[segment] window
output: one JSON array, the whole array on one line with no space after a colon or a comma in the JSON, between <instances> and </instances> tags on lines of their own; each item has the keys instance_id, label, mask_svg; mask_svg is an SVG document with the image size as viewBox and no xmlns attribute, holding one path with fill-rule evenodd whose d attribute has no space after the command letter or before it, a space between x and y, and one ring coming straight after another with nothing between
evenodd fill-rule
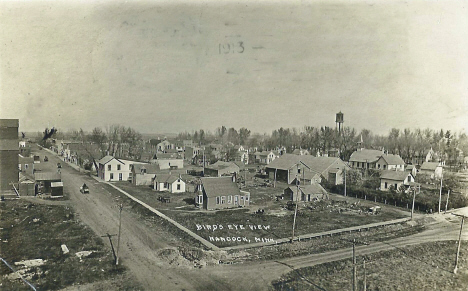
<instances>
[{"instance_id":1,"label":"window","mask_svg":"<svg viewBox=\"0 0 468 291\"><path fill-rule=\"evenodd\" d=\"M110 173L110 180L113 180L114 178L113 173Z\"/></svg>"},{"instance_id":2,"label":"window","mask_svg":"<svg viewBox=\"0 0 468 291\"><path fill-rule=\"evenodd\" d=\"M28 164L25 164L25 169L28 169Z\"/></svg>"},{"instance_id":3,"label":"window","mask_svg":"<svg viewBox=\"0 0 468 291\"><path fill-rule=\"evenodd\" d=\"M226 202L226 196L222 196L221 199L221 204L225 204Z\"/></svg>"},{"instance_id":4,"label":"window","mask_svg":"<svg viewBox=\"0 0 468 291\"><path fill-rule=\"evenodd\" d=\"M398 191L398 187L397 184L394 185L396 191L397 189Z\"/></svg>"},{"instance_id":5,"label":"window","mask_svg":"<svg viewBox=\"0 0 468 291\"><path fill-rule=\"evenodd\" d=\"M239 196L237 195L235 196L234 197L234 204L237 205L239 200Z\"/></svg>"},{"instance_id":6,"label":"window","mask_svg":"<svg viewBox=\"0 0 468 291\"><path fill-rule=\"evenodd\" d=\"M386 190L388 187L388 185L386 181L384 187Z\"/></svg>"},{"instance_id":7,"label":"window","mask_svg":"<svg viewBox=\"0 0 468 291\"><path fill-rule=\"evenodd\" d=\"M199 204L203 203L203 195L198 195L198 203L201 203Z\"/></svg>"},{"instance_id":8,"label":"window","mask_svg":"<svg viewBox=\"0 0 468 291\"><path fill-rule=\"evenodd\" d=\"M111 168L111 165L108 165L108 169L110 172Z\"/></svg>"},{"instance_id":9,"label":"window","mask_svg":"<svg viewBox=\"0 0 468 291\"><path fill-rule=\"evenodd\" d=\"M297 170L298 175L299 174L301 173L301 169L299 167Z\"/></svg>"},{"instance_id":10,"label":"window","mask_svg":"<svg viewBox=\"0 0 468 291\"><path fill-rule=\"evenodd\" d=\"M218 195L216 198L216 204L220 204L220 198Z\"/></svg>"},{"instance_id":11,"label":"window","mask_svg":"<svg viewBox=\"0 0 468 291\"><path fill-rule=\"evenodd\" d=\"M181 189L181 185L179 184L177 184L177 190L180 190Z\"/></svg>"},{"instance_id":12,"label":"window","mask_svg":"<svg viewBox=\"0 0 468 291\"><path fill-rule=\"evenodd\" d=\"M385 170L386 169L386 165L383 165L383 169Z\"/></svg>"},{"instance_id":13,"label":"window","mask_svg":"<svg viewBox=\"0 0 468 291\"><path fill-rule=\"evenodd\" d=\"M121 170L121 165L117 165L117 170Z\"/></svg>"},{"instance_id":14,"label":"window","mask_svg":"<svg viewBox=\"0 0 468 291\"><path fill-rule=\"evenodd\" d=\"M245 197L245 201L249 201L249 195L246 195ZM309 201L310 201L310 200L309 199Z\"/></svg>"},{"instance_id":15,"label":"window","mask_svg":"<svg viewBox=\"0 0 468 291\"><path fill-rule=\"evenodd\" d=\"M227 202L228 204L232 204L232 195L228 196L227 197Z\"/></svg>"},{"instance_id":16,"label":"window","mask_svg":"<svg viewBox=\"0 0 468 291\"><path fill-rule=\"evenodd\" d=\"M378 169L382 168L381 167L380 163L379 165L378 163Z\"/></svg>"}]
</instances>

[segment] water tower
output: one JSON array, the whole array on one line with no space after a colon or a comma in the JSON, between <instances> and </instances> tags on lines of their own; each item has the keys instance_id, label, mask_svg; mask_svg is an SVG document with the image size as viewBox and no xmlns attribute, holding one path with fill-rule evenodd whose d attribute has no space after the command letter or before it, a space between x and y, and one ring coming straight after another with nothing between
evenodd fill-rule
<instances>
[{"instance_id":1,"label":"water tower","mask_svg":"<svg viewBox=\"0 0 468 291\"><path fill-rule=\"evenodd\" d=\"M336 127L338 128L338 132L341 133L341 127L344 122L344 115L340 110L340 112L336 114Z\"/></svg>"}]
</instances>

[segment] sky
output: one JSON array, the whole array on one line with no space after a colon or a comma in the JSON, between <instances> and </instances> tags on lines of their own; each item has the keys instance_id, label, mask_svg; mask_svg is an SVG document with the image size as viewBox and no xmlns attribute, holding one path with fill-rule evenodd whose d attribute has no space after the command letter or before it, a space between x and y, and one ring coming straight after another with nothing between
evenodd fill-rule
<instances>
[{"instance_id":1,"label":"sky","mask_svg":"<svg viewBox=\"0 0 468 291\"><path fill-rule=\"evenodd\" d=\"M345 125L360 129L366 128L378 134L388 133L391 128L427 128L466 131L468 119L468 12L464 1L393 1L196 1L0 1L0 118L19 118L21 131L42 131L46 127L54 126L62 130L82 128L86 130L116 124L130 126L143 133L172 133L202 129L213 131L218 127L246 127L253 132L268 133L281 127L335 126L335 113L344 112Z\"/></svg>"}]
</instances>

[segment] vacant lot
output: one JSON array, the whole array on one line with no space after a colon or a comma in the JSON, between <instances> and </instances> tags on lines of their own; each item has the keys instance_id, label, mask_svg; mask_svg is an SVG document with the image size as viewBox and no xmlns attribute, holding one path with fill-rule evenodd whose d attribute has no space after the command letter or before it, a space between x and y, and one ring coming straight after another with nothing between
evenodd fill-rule
<instances>
[{"instance_id":1,"label":"vacant lot","mask_svg":"<svg viewBox=\"0 0 468 291\"><path fill-rule=\"evenodd\" d=\"M457 245L455 241L445 241L447 242L428 243L374 254L362 257L357 257L357 272L358 290L363 290L364 276L363 260L366 260L366 281L367 290L467 290L468 282L468 247L462 243L459 265L459 271L457 275L453 274L454 262ZM352 277L353 267L351 258L344 260L296 270L285 275L279 280L272 282L272 290L352 290Z\"/></svg>"},{"instance_id":2,"label":"vacant lot","mask_svg":"<svg viewBox=\"0 0 468 291\"><path fill-rule=\"evenodd\" d=\"M114 260L111 250L103 244L102 239L94 235L92 231L75 219L73 210L65 206L40 205L20 200L8 200L0 203L0 233L1 237L0 248L1 257L4 259L40 290L56 290L73 285L80 285L105 280L112 281L112 289L123 290L139 290L138 286L127 275L124 268L113 264ZM11 270L1 263L0 272L0 290L31 290L23 282L13 276ZM43 262L29 268L15 263L22 261L36 259L44 260ZM69 253L64 254L61 247L62 243L67 246Z\"/></svg>"},{"instance_id":3,"label":"vacant lot","mask_svg":"<svg viewBox=\"0 0 468 291\"><path fill-rule=\"evenodd\" d=\"M156 192L145 186L136 187L124 182L115 184L124 190L159 210L206 239L221 247L230 246L268 240L275 240L291 236L294 217L294 207L288 207L287 201L283 200L276 201L276 196L282 193L282 188L262 187L248 187L244 189L251 192L251 207L217 211L201 211L195 208L193 204L194 193L173 194ZM342 198L338 200L332 199L323 201L298 204L298 213L296 219L296 235L307 234L390 220L404 217L409 215L393 207L385 207L379 215L372 215L368 213L368 204L363 204L359 201L351 202ZM157 200L159 196L171 197L171 203L163 203ZM265 209L261 215L254 212L258 209Z\"/></svg>"}]
</instances>

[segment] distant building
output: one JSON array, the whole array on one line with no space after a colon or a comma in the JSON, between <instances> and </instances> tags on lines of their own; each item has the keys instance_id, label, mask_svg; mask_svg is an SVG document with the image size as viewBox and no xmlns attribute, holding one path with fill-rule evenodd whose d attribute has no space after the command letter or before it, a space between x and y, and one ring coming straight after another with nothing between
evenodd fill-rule
<instances>
[{"instance_id":1,"label":"distant building","mask_svg":"<svg viewBox=\"0 0 468 291\"><path fill-rule=\"evenodd\" d=\"M443 174L443 168L440 162L424 162L421 166L419 170L420 175L421 174L428 175L432 178L430 179L441 179Z\"/></svg>"},{"instance_id":2,"label":"distant building","mask_svg":"<svg viewBox=\"0 0 468 291\"><path fill-rule=\"evenodd\" d=\"M168 174L156 174L156 176L154 179L153 189L157 191L166 191L172 193L182 193L186 191L186 184L184 180L182 179L180 175L179 176Z\"/></svg>"},{"instance_id":3,"label":"distant building","mask_svg":"<svg viewBox=\"0 0 468 291\"><path fill-rule=\"evenodd\" d=\"M404 168L405 164L403 160L399 155L389 154L384 154L377 160L376 164L376 168L379 170L391 170L404 171Z\"/></svg>"},{"instance_id":4,"label":"distant building","mask_svg":"<svg viewBox=\"0 0 468 291\"><path fill-rule=\"evenodd\" d=\"M179 154L175 153L159 153L157 154L156 155L156 159L151 160L152 165L153 164L157 164L161 170L168 169L182 169L184 166L184 161L180 156Z\"/></svg>"},{"instance_id":5,"label":"distant building","mask_svg":"<svg viewBox=\"0 0 468 291\"><path fill-rule=\"evenodd\" d=\"M313 183L308 185L302 185L298 188L299 187L293 186L287 187L283 192L283 199L294 201L303 201L307 202L321 200L328 198L328 193L319 183ZM298 191L299 188L299 192ZM298 194L299 193L299 197Z\"/></svg>"},{"instance_id":6,"label":"distant building","mask_svg":"<svg viewBox=\"0 0 468 291\"><path fill-rule=\"evenodd\" d=\"M291 184L295 184L296 178L300 180L302 185L316 182L320 183L324 179L329 183L333 183L334 185L343 183L343 169L348 167L340 158L326 157L316 157L309 155L302 155L285 154L280 157L265 167L265 168L270 180L275 181L282 181Z\"/></svg>"},{"instance_id":7,"label":"distant building","mask_svg":"<svg viewBox=\"0 0 468 291\"><path fill-rule=\"evenodd\" d=\"M380 150L362 149L358 149L358 150L352 153L349 160L349 165L351 168L358 169L376 169L376 166L377 162L384 153L384 152Z\"/></svg>"},{"instance_id":8,"label":"distant building","mask_svg":"<svg viewBox=\"0 0 468 291\"><path fill-rule=\"evenodd\" d=\"M61 179L61 174L56 172L36 172L34 175L34 179L36 182L36 189L37 189L36 193L45 194L49 194L52 196L63 196L63 183Z\"/></svg>"},{"instance_id":9,"label":"distant building","mask_svg":"<svg viewBox=\"0 0 468 291\"><path fill-rule=\"evenodd\" d=\"M151 185L153 184L153 180L155 176L160 170L158 165L150 164L132 164L131 166L131 170L132 174L131 176L132 184L136 186L141 185Z\"/></svg>"},{"instance_id":10,"label":"distant building","mask_svg":"<svg viewBox=\"0 0 468 291\"><path fill-rule=\"evenodd\" d=\"M132 176L131 173L131 165L136 164L144 164L146 163L132 161L128 160L118 159L112 156L104 156L98 163L98 177L105 181L131 181Z\"/></svg>"},{"instance_id":11,"label":"distant building","mask_svg":"<svg viewBox=\"0 0 468 291\"><path fill-rule=\"evenodd\" d=\"M215 177L219 177L227 175L231 176L234 174L236 175L240 173L241 167L237 164L233 162L229 162L217 161L217 162L211 165L205 167L204 171L204 175L207 176Z\"/></svg>"},{"instance_id":12,"label":"distant building","mask_svg":"<svg viewBox=\"0 0 468 291\"><path fill-rule=\"evenodd\" d=\"M276 153L272 151L264 151L260 152L256 152L255 155L255 162L261 164L267 165L274 161L275 159L279 157L279 154Z\"/></svg>"},{"instance_id":13,"label":"distant building","mask_svg":"<svg viewBox=\"0 0 468 291\"><path fill-rule=\"evenodd\" d=\"M380 185L380 190L384 191L388 191L389 190L391 186L396 190L394 191L400 191L399 190L402 185L405 186L409 186L413 184L415 182L414 177L410 172L402 171L389 170L385 170L381 172L380 181L381 187Z\"/></svg>"},{"instance_id":14,"label":"distant building","mask_svg":"<svg viewBox=\"0 0 468 291\"><path fill-rule=\"evenodd\" d=\"M201 183L198 187L198 193L195 199L196 204L200 207L207 210L213 210L240 207L245 207L250 205L250 193L245 191L241 191L231 177L206 177L201 179Z\"/></svg>"}]
</instances>

